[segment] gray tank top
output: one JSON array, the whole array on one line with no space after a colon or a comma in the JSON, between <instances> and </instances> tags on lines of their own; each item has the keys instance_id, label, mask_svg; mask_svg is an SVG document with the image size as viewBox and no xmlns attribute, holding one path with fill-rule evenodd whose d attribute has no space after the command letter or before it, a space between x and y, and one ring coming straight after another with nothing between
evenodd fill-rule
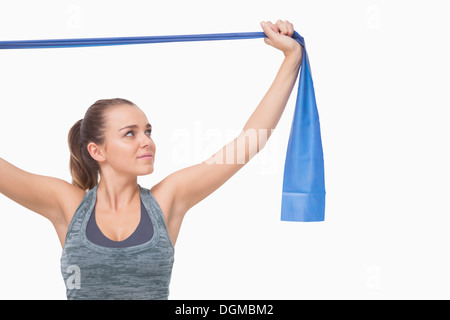
<instances>
[{"instance_id":1,"label":"gray tank top","mask_svg":"<svg viewBox=\"0 0 450 320\"><path fill-rule=\"evenodd\" d=\"M163 214L151 191L139 186L141 200L149 216L153 226L153 235L149 241L136 245L124 247L106 247L94 243L87 238L86 231L89 220L95 206L97 186L87 192L75 213L68 228L61 258L61 271L66 287L66 294L68 299L131 299L135 300L142 299L168 299L170 282L174 258L174 249L167 231Z\"/></svg>"}]
</instances>

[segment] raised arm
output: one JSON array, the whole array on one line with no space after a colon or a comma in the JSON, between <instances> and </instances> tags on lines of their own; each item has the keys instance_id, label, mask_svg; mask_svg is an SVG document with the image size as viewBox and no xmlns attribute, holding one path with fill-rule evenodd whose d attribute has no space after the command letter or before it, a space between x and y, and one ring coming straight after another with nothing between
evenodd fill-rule
<instances>
[{"instance_id":1,"label":"raised arm","mask_svg":"<svg viewBox=\"0 0 450 320\"><path fill-rule=\"evenodd\" d=\"M178 209L168 219L168 226L173 234L177 234L184 215L189 209L215 191L229 179L256 155L265 145L273 130L279 121L284 110L295 83L300 67L302 59L302 48L298 42L292 38L294 31L292 24L280 20L274 25L269 22L262 26L264 31L269 38L263 39L266 43L284 52L285 58L271 86L245 125L239 136L226 145L206 161L178 171L172 174L160 183L158 187L174 191L174 200Z\"/></svg>"},{"instance_id":2,"label":"raised arm","mask_svg":"<svg viewBox=\"0 0 450 320\"><path fill-rule=\"evenodd\" d=\"M74 186L63 180L59 179L35 174L27 172L13 165L0 157L0 193L21 205L45 217L51 221L57 230L61 227L61 229L68 224L70 217L83 197L84 191Z\"/></svg>"},{"instance_id":3,"label":"raised arm","mask_svg":"<svg viewBox=\"0 0 450 320\"><path fill-rule=\"evenodd\" d=\"M241 134L246 134L250 142L250 145L255 145L258 149L253 151L259 152L259 148L264 146L273 131L277 125L283 113L293 89L301 65L302 57L302 47L296 41L286 36L278 41L290 43L291 41L295 42L292 51L284 51L285 58L271 86L259 104L246 123ZM264 29L266 33L273 32L272 27L269 26ZM277 39L281 36L273 34L273 38ZM294 33L292 28L292 33L289 33L290 37ZM281 44L277 43L275 44L281 47ZM266 139L261 141L260 137ZM271 40L266 38L266 42ZM251 140L256 138L256 141Z\"/></svg>"}]
</instances>

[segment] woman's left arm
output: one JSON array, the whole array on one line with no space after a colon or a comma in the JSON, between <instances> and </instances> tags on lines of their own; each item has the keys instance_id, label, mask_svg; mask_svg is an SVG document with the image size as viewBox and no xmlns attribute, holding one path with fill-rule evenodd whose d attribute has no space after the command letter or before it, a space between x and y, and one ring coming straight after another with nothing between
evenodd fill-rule
<instances>
[{"instance_id":1,"label":"woman's left arm","mask_svg":"<svg viewBox=\"0 0 450 320\"><path fill-rule=\"evenodd\" d=\"M286 21L279 20L274 26L270 21L262 24L263 29L268 37L264 39L266 43L284 52L285 58L271 86L259 104L246 123L241 134L247 137L250 147L254 150L249 150L251 155L257 153L265 144L278 123L283 113L294 86L301 65L303 50L302 46L298 42L292 38L294 31L292 24ZM259 141L260 136L265 139Z\"/></svg>"},{"instance_id":2,"label":"woman's left arm","mask_svg":"<svg viewBox=\"0 0 450 320\"><path fill-rule=\"evenodd\" d=\"M263 38L266 43L283 51L285 58L270 88L247 122L241 134L208 159L198 164L182 169L171 174L162 181L158 187L172 194L171 206L172 210L167 215L168 227L173 239L176 239L183 217L188 210L211 194L221 186L243 167L263 146L265 142L260 144L255 139L260 136L260 130L264 134L270 135L271 129L275 128L284 110L296 80L301 63L303 50L300 44L292 38L293 32L292 24L280 20L274 25L269 22L262 26L268 38Z\"/></svg>"}]
</instances>

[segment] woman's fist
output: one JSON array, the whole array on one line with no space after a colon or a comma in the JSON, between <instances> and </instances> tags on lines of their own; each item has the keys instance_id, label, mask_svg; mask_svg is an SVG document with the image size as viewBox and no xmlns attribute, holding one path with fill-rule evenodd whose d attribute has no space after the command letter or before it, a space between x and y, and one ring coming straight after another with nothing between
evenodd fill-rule
<instances>
[{"instance_id":1,"label":"woman's fist","mask_svg":"<svg viewBox=\"0 0 450 320\"><path fill-rule=\"evenodd\" d=\"M262 21L261 26L264 32L268 38L264 38L265 43L278 49L282 51L286 57L295 54L301 56L302 50L302 46L295 40L292 37L294 33L294 29L293 24L286 20L285 21L279 20L274 24L269 21Z\"/></svg>"}]
</instances>

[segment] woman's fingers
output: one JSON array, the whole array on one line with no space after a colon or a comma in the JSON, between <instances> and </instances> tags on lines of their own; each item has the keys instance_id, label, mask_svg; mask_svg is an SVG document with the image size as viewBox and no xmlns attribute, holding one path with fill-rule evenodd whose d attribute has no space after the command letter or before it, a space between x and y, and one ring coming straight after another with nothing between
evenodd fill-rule
<instances>
[{"instance_id":1,"label":"woman's fingers","mask_svg":"<svg viewBox=\"0 0 450 320\"><path fill-rule=\"evenodd\" d=\"M275 25L280 31L280 34L285 35L292 37L294 33L294 29L293 24L286 20L285 21L281 20L278 20Z\"/></svg>"},{"instance_id":2,"label":"woman's fingers","mask_svg":"<svg viewBox=\"0 0 450 320\"><path fill-rule=\"evenodd\" d=\"M265 21L267 22L262 22L261 25L264 31L269 38L279 35L279 29L271 22L269 21Z\"/></svg>"},{"instance_id":3,"label":"woman's fingers","mask_svg":"<svg viewBox=\"0 0 450 320\"><path fill-rule=\"evenodd\" d=\"M280 34L285 35L289 34L288 33L288 28L285 22L281 20L278 20L275 25L278 29L279 31L280 29Z\"/></svg>"},{"instance_id":4,"label":"woman's fingers","mask_svg":"<svg viewBox=\"0 0 450 320\"><path fill-rule=\"evenodd\" d=\"M273 32L278 34L279 32L279 28L270 21L267 22L270 28Z\"/></svg>"},{"instance_id":5,"label":"woman's fingers","mask_svg":"<svg viewBox=\"0 0 450 320\"><path fill-rule=\"evenodd\" d=\"M265 22L262 22L261 25L265 34L267 35L267 38L264 38L265 43L270 45L273 46L275 46L274 45L273 41L278 34L278 28L277 28L269 21Z\"/></svg>"},{"instance_id":6,"label":"woman's fingers","mask_svg":"<svg viewBox=\"0 0 450 320\"><path fill-rule=\"evenodd\" d=\"M286 24L288 28L288 32L287 35L292 37L294 34L294 28L293 24L286 20Z\"/></svg>"},{"instance_id":7,"label":"woman's fingers","mask_svg":"<svg viewBox=\"0 0 450 320\"><path fill-rule=\"evenodd\" d=\"M286 20L285 21L281 20L279 20L274 24L270 21L265 22L266 25L270 27L270 30L277 34L286 35L292 37L294 33L294 29L293 24Z\"/></svg>"}]
</instances>

